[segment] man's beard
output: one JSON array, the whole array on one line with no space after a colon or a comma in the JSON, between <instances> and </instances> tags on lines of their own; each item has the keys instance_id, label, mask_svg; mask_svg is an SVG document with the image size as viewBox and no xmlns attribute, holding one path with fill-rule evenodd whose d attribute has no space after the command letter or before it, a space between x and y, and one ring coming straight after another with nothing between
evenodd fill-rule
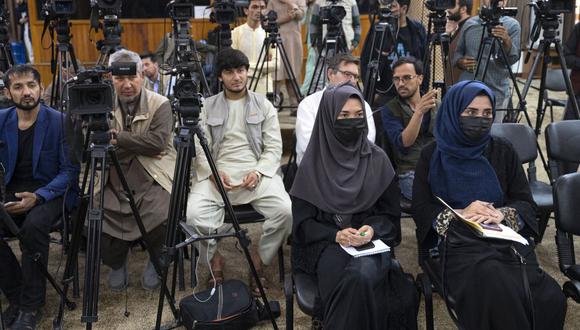
<instances>
[{"instance_id":1,"label":"man's beard","mask_svg":"<svg viewBox=\"0 0 580 330\"><path fill-rule=\"evenodd\" d=\"M33 104L25 104L17 102L14 101L14 106L15 104L16 108L26 111L30 111L36 108L40 102L40 95L35 101Z\"/></svg>"},{"instance_id":2,"label":"man's beard","mask_svg":"<svg viewBox=\"0 0 580 330\"><path fill-rule=\"evenodd\" d=\"M461 14L458 12L451 14L448 15L448 19L452 21L459 22L461 19Z\"/></svg>"}]
</instances>

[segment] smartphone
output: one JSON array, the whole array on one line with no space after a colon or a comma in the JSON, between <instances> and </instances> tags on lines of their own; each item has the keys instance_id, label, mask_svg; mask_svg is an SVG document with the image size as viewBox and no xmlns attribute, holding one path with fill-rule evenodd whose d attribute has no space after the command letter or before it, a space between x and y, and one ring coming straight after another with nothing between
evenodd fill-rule
<instances>
[{"instance_id":1,"label":"smartphone","mask_svg":"<svg viewBox=\"0 0 580 330\"><path fill-rule=\"evenodd\" d=\"M358 251L363 251L374 248L375 246L373 242L371 240L370 242L361 246L356 247L354 248Z\"/></svg>"},{"instance_id":2,"label":"smartphone","mask_svg":"<svg viewBox=\"0 0 580 330\"><path fill-rule=\"evenodd\" d=\"M14 205L18 203L19 202L12 201L14 202L8 202L4 203L4 207L9 207Z\"/></svg>"},{"instance_id":3,"label":"smartphone","mask_svg":"<svg viewBox=\"0 0 580 330\"><path fill-rule=\"evenodd\" d=\"M480 223L481 227L485 229L497 231L501 232L502 230L502 229L499 225L494 223L490 224Z\"/></svg>"}]
</instances>

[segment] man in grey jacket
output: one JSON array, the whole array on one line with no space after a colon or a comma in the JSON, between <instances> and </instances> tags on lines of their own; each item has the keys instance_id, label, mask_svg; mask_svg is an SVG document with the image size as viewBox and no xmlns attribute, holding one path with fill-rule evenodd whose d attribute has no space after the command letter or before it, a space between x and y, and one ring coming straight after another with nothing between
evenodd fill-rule
<instances>
[{"instance_id":1,"label":"man in grey jacket","mask_svg":"<svg viewBox=\"0 0 580 330\"><path fill-rule=\"evenodd\" d=\"M263 264L270 264L277 251L288 235L291 229L291 201L285 190L281 177L276 173L280 164L282 152L282 142L276 108L262 95L247 90L247 71L249 67L249 60L240 50L225 49L218 54L216 65L216 72L224 87L222 92L205 100L202 115L202 124L213 157L219 171L219 178L214 178L211 172L205 155L201 147L196 147L195 175L187 207L187 222L195 228L201 236L222 232L225 212L223 201L215 185L215 179L221 180L233 205L249 203L266 218L262 227L263 231L257 249L252 251L252 258L259 274L263 269ZM216 242L212 240L201 243L202 255L211 258L212 279L210 285L219 284L223 279L224 260L216 250Z\"/></svg>"}]
</instances>

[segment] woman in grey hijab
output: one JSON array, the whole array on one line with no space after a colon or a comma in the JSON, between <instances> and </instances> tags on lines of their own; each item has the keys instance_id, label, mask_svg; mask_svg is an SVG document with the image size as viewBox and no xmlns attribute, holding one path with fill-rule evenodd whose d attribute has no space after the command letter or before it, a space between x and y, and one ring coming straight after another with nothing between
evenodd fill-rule
<instances>
[{"instance_id":1,"label":"woman in grey hijab","mask_svg":"<svg viewBox=\"0 0 580 330\"><path fill-rule=\"evenodd\" d=\"M403 303L393 303L389 279L395 268L389 252L364 257L354 258L342 249L340 245L359 247L379 238L392 247L399 244L401 235L400 226L399 186L390 161L384 152L366 139L367 129L362 95L356 88L348 84L327 88L323 96L310 141L297 173L290 193L293 199L293 231L292 258L294 271L316 275L318 280L317 318L321 318L326 329L381 329L408 328L405 323L417 324L415 312L388 313L402 308ZM415 292L412 283L408 283L409 292ZM406 292L405 288L400 288L400 292Z\"/></svg>"}]
</instances>

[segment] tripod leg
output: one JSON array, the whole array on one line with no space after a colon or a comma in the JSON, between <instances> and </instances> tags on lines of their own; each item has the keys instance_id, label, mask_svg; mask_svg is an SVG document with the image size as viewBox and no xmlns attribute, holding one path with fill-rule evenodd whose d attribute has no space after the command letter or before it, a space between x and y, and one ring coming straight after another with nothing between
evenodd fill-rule
<instances>
[{"instance_id":1,"label":"tripod leg","mask_svg":"<svg viewBox=\"0 0 580 330\"><path fill-rule=\"evenodd\" d=\"M544 49L540 52L543 54L543 58L541 72L540 87L536 112L536 123L535 130L536 136L539 136L541 132L541 127L544 117L544 113L543 108L544 102L545 80L546 76L549 57L548 53ZM549 47L550 43L545 43L544 45Z\"/></svg>"},{"instance_id":2,"label":"tripod leg","mask_svg":"<svg viewBox=\"0 0 580 330\"><path fill-rule=\"evenodd\" d=\"M303 95L302 94L295 75L291 67L289 59L286 51L281 39L278 41L280 41L278 45L280 49L280 53L282 54L282 59L284 67L286 71L286 73L290 78L291 84L295 94L297 97L299 102L303 99Z\"/></svg>"},{"instance_id":3,"label":"tripod leg","mask_svg":"<svg viewBox=\"0 0 580 330\"><path fill-rule=\"evenodd\" d=\"M561 44L560 44L559 40L555 42L555 47L559 58L560 64L564 79L568 96L569 96L569 102L571 102L572 108L576 116L576 118L580 119L580 106L577 102L571 82L570 78L567 71L565 59L563 55L562 48Z\"/></svg>"}]
</instances>

